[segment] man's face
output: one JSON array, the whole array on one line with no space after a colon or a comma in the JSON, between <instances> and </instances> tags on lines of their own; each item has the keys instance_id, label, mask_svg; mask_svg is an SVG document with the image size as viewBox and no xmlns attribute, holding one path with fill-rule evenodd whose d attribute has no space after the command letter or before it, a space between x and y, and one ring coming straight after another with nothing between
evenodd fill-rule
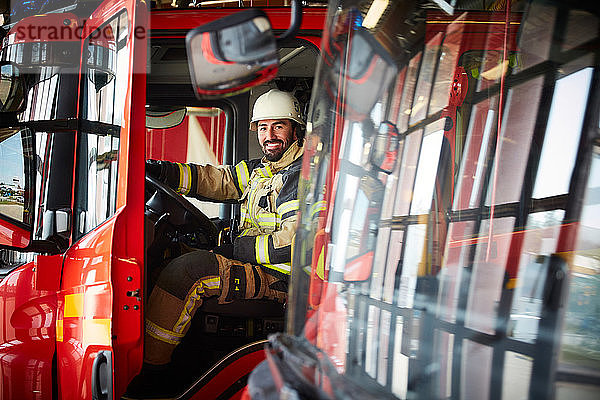
<instances>
[{"instance_id":1,"label":"man's face","mask_svg":"<svg viewBox=\"0 0 600 400\"><path fill-rule=\"evenodd\" d=\"M295 129L292 129L292 124L290 120L284 119L260 120L257 125L259 143L262 148L265 155L266 159L272 162L279 160L287 149L297 138Z\"/></svg>"}]
</instances>

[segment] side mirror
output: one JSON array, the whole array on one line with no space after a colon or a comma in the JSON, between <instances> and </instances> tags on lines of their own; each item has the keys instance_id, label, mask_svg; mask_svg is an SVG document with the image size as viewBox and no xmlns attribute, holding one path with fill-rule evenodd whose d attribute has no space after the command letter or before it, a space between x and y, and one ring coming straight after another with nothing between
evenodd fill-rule
<instances>
[{"instance_id":1,"label":"side mirror","mask_svg":"<svg viewBox=\"0 0 600 400\"><path fill-rule=\"evenodd\" d=\"M71 217L71 209L61 209L57 210L46 210L43 214L42 221L42 240L51 240L64 248L68 247L68 243L71 230L72 219Z\"/></svg>"},{"instance_id":2,"label":"side mirror","mask_svg":"<svg viewBox=\"0 0 600 400\"><path fill-rule=\"evenodd\" d=\"M352 112L353 118L359 120L370 113L378 100L382 98L383 94L397 75L397 66L389 52L365 29L359 27L353 34L348 45L350 46L347 68L339 68L346 55L339 53L334 61L335 67L331 69L330 82L337 91L338 82L343 82L345 92L346 106Z\"/></svg>"},{"instance_id":3,"label":"side mirror","mask_svg":"<svg viewBox=\"0 0 600 400\"><path fill-rule=\"evenodd\" d=\"M384 173L389 174L393 171L394 166L398 156L399 145L400 139L398 131L395 125L388 121L384 121L380 125L373 139L370 155L369 157L371 164Z\"/></svg>"},{"instance_id":4,"label":"side mirror","mask_svg":"<svg viewBox=\"0 0 600 400\"><path fill-rule=\"evenodd\" d=\"M18 67L10 61L0 61L0 113L11 113L22 111L25 104L25 87L24 78L21 74Z\"/></svg>"},{"instance_id":5,"label":"side mirror","mask_svg":"<svg viewBox=\"0 0 600 400\"><path fill-rule=\"evenodd\" d=\"M192 81L198 98L220 97L226 95L234 95L252 87L273 79L277 72L279 64L276 41L266 14L260 10L254 9L248 9L197 28L189 32L186 39L188 58Z\"/></svg>"},{"instance_id":6,"label":"side mirror","mask_svg":"<svg viewBox=\"0 0 600 400\"><path fill-rule=\"evenodd\" d=\"M291 20L289 28L278 37L274 37L269 20L264 12L258 9L249 9L228 16L191 30L186 37L188 60L192 83L199 99L216 98L238 94L272 79L277 75L279 64L277 48L294 37L300 27L302 19L302 7L299 0L291 0Z\"/></svg>"},{"instance_id":7,"label":"side mirror","mask_svg":"<svg viewBox=\"0 0 600 400\"><path fill-rule=\"evenodd\" d=\"M86 62L88 70L88 78L94 85L96 91L99 91L114 79L116 66L113 65L116 59L117 46L116 41L111 25L107 25L103 29L99 29L90 36L87 48L88 53Z\"/></svg>"}]
</instances>

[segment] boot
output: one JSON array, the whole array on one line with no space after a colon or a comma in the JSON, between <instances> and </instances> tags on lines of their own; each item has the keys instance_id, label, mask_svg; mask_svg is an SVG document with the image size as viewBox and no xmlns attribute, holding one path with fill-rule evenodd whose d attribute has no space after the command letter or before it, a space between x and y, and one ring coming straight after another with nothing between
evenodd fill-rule
<instances>
[{"instance_id":1,"label":"boot","mask_svg":"<svg viewBox=\"0 0 600 400\"><path fill-rule=\"evenodd\" d=\"M170 399L176 397L181 390L181 383L175 370L171 364L159 365L155 365L144 363L141 371L130 383L122 400L159 399Z\"/></svg>"}]
</instances>

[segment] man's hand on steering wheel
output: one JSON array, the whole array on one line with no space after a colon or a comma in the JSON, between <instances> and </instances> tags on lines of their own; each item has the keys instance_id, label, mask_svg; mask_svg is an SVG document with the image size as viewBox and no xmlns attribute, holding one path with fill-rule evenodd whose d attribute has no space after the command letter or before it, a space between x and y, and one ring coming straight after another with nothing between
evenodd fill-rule
<instances>
[{"instance_id":1,"label":"man's hand on steering wheel","mask_svg":"<svg viewBox=\"0 0 600 400\"><path fill-rule=\"evenodd\" d=\"M184 232L200 231L203 235L208 248L212 248L217 245L218 231L215 225L208 217L181 195L175 192L172 188L177 186L179 182L179 168L173 163L166 161L147 160L146 163L146 208L151 210L158 216L166 215L170 223Z\"/></svg>"},{"instance_id":2,"label":"man's hand on steering wheel","mask_svg":"<svg viewBox=\"0 0 600 400\"><path fill-rule=\"evenodd\" d=\"M146 175L148 175L171 187L176 187L179 182L179 169L176 164L168 161L150 159L146 160L145 169Z\"/></svg>"}]
</instances>

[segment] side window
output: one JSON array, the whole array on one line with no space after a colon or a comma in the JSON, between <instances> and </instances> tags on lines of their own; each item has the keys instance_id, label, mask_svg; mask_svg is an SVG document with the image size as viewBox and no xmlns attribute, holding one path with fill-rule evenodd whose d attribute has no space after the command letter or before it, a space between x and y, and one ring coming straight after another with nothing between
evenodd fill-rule
<instances>
[{"instance_id":1,"label":"side window","mask_svg":"<svg viewBox=\"0 0 600 400\"><path fill-rule=\"evenodd\" d=\"M117 171L119 138L109 135L87 133L81 135L77 150L78 156L77 177L78 175L76 198L75 229L75 238L77 239L94 228L114 214L116 205Z\"/></svg>"},{"instance_id":2,"label":"side window","mask_svg":"<svg viewBox=\"0 0 600 400\"><path fill-rule=\"evenodd\" d=\"M72 225L72 215L71 210L73 178L72 174L74 162L74 152L75 138L73 132L53 132L36 132L35 139L36 158L37 162L36 169L36 186L35 190L36 196L35 222L33 228L34 239L52 241L63 250L68 248Z\"/></svg>"},{"instance_id":3,"label":"side window","mask_svg":"<svg viewBox=\"0 0 600 400\"><path fill-rule=\"evenodd\" d=\"M228 123L232 119L225 110L214 107L185 107L186 111L185 116L179 124L165 129L156 129L147 128L146 143L146 158L150 159L165 160L172 162L219 165L223 164L225 148L225 139L227 135ZM193 198L187 198L210 217L219 217L220 204L201 202Z\"/></svg>"},{"instance_id":4,"label":"side window","mask_svg":"<svg viewBox=\"0 0 600 400\"><path fill-rule=\"evenodd\" d=\"M117 185L117 175L120 129L124 122L123 114L128 80L128 59L127 44L129 33L127 14L124 11L94 31L86 40L84 46L84 75L83 83L82 128L78 135L77 154L77 181L74 222L74 235L75 241L114 214L116 207Z\"/></svg>"},{"instance_id":5,"label":"side window","mask_svg":"<svg viewBox=\"0 0 600 400\"><path fill-rule=\"evenodd\" d=\"M29 177L31 169L35 167L33 140L33 134L29 129L13 130L6 129L0 135L0 218L12 224L25 229L30 229L33 223L34 209L34 199L30 194L34 192L32 187L34 183ZM12 269L32 259L32 253L24 253L4 248L0 250L0 280L4 278ZM3 241L15 239L9 235L0 230L0 237Z\"/></svg>"},{"instance_id":6,"label":"side window","mask_svg":"<svg viewBox=\"0 0 600 400\"><path fill-rule=\"evenodd\" d=\"M32 200L28 195L31 191L27 190L31 184L28 180L29 175L28 171L32 166L33 148L31 132L27 129L0 133L0 217L14 223L15 222L26 227L31 225L33 220L32 215Z\"/></svg>"}]
</instances>

